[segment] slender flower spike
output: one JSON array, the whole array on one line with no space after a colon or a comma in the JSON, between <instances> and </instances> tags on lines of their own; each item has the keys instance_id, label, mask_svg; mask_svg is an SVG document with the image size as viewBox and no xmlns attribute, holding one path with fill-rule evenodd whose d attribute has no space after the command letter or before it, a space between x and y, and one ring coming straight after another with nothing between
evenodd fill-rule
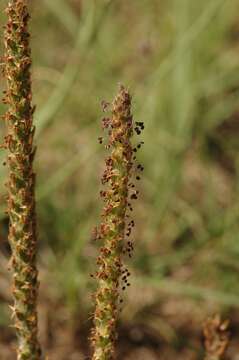
<instances>
[{"instance_id":1,"label":"slender flower spike","mask_svg":"<svg viewBox=\"0 0 239 360\"><path fill-rule=\"evenodd\" d=\"M37 310L38 274L36 266L36 237L35 190L35 175L33 171L33 162L35 150L33 146L34 129L33 122L33 114L30 71L31 63L31 56L29 44L28 22L29 18L27 0L10 0L6 9L8 20L5 32L5 63L4 74L8 83L4 101L8 106L8 110L5 116L8 131L5 140L5 146L8 150L9 180L7 184L8 190L8 211L10 222L9 237L12 253L11 263L13 274L13 289L14 305L11 307L15 323L14 325L18 339L17 360L41 360L41 351L38 341Z\"/></svg>"},{"instance_id":2,"label":"slender flower spike","mask_svg":"<svg viewBox=\"0 0 239 360\"><path fill-rule=\"evenodd\" d=\"M206 352L205 356L205 360L221 360L223 357L228 345L229 341L229 333L228 329L229 323L228 321L222 321L219 315L214 315L216 316L208 318L204 325L204 329L203 329L205 340L205 348Z\"/></svg>"},{"instance_id":3,"label":"slender flower spike","mask_svg":"<svg viewBox=\"0 0 239 360\"><path fill-rule=\"evenodd\" d=\"M98 289L95 295L96 306L94 316L94 326L91 337L93 352L93 360L109 360L114 359L116 334L116 326L122 300L121 295L121 291L126 289L129 285L128 278L130 274L123 262L124 253L131 257L133 245L129 238L134 222L130 217L128 213L132 210L131 200L137 199L138 194L133 183L133 177L135 172L142 171L143 167L136 163L136 158L135 154L137 147L132 146L131 141L134 131L139 135L143 127L143 123L139 122L134 123L131 113L131 97L125 88L121 86L118 94L112 104L110 117L105 117L102 121L103 128L108 131L108 141L105 147L110 151L110 155L106 160L106 167L102 177L102 184L107 187L100 194L104 202L104 208L101 216L102 220L99 228L94 231L94 237L102 241L103 245L100 250L100 254L97 260L98 270L95 276L98 281ZM107 112L110 104L102 103L104 112ZM103 138L99 138L100 143L104 143ZM142 142L138 145L142 146Z\"/></svg>"}]
</instances>

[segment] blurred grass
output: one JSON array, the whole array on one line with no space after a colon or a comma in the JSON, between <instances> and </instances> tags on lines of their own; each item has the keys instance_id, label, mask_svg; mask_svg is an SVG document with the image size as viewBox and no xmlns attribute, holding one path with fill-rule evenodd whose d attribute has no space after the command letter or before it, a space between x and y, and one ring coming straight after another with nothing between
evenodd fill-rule
<instances>
[{"instance_id":1,"label":"blurred grass","mask_svg":"<svg viewBox=\"0 0 239 360\"><path fill-rule=\"evenodd\" d=\"M239 288L237 277L239 254L238 163L238 113L239 69L238 54L238 0L203 0L199 3L186 0L97 1L82 1L52 0L41 2L32 2L32 41L34 62L33 75L34 100L37 105L36 120L38 150L36 159L40 249L40 264L52 277L58 296L74 310L89 306L89 291L93 285L89 278L89 273L94 270L94 261L97 251L90 239L91 230L99 221L99 210L101 206L98 195L103 164L104 153L97 143L97 138L100 134L100 103L102 99L110 100L115 92L117 83L121 82L130 87L134 97L135 119L145 121L146 128L143 138L146 144L139 157L146 167L141 186L141 196L135 209L136 231L135 235L136 251L132 266L139 280L170 294L188 297L194 301L196 297L225 306L239 306ZM0 168L0 188L3 195L6 173ZM0 218L4 218L3 209Z\"/></svg>"}]
</instances>

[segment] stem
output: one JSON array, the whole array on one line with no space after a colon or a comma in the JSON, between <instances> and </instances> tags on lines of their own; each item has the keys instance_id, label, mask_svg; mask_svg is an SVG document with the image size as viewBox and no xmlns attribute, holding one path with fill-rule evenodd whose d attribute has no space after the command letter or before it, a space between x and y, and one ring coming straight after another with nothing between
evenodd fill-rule
<instances>
[{"instance_id":1,"label":"stem","mask_svg":"<svg viewBox=\"0 0 239 360\"><path fill-rule=\"evenodd\" d=\"M133 246L131 241L127 241L127 246L125 246L125 235L129 236L134 225L133 220L126 224L128 216L127 213L127 208L133 209L128 202L129 192L134 185L130 183L132 168L135 160L134 151L131 144L131 139L133 135L133 121L131 113L131 98L127 90L121 86L119 92L112 105L112 114L110 118L103 118L103 127L108 129L109 141L105 148L111 149L111 154L106 160L106 168L103 174L102 181L103 185L107 184L107 189L101 192L101 196L105 204L102 214L102 222L97 231L96 238L102 240L104 245L100 250L100 255L97 261L99 269L96 275L98 282L98 289L95 296L96 307L94 315L94 329L92 330L93 360L109 360L114 358L116 334L116 325L119 313L119 305L122 300L120 294L120 286L123 280L122 290L129 284L128 279L129 273L127 269L123 267L123 254L128 252L130 257ZM135 190L131 197L133 199L137 198Z\"/></svg>"},{"instance_id":2,"label":"stem","mask_svg":"<svg viewBox=\"0 0 239 360\"><path fill-rule=\"evenodd\" d=\"M8 111L5 116L8 132L5 138L5 146L8 150L8 157L7 161L9 169L8 194L8 212L10 221L9 240L12 252L11 264L13 273L13 290L14 304L12 308L15 327L18 339L17 360L41 360L41 352L38 340L37 301L38 285L38 272L36 266L36 244L37 240L36 231L35 196L35 175L33 171L33 164L35 149L33 145L34 130L33 121L33 115L30 66L31 68L31 53L29 43L28 23L29 15L26 0L10 0L6 9L8 20L5 32L5 67L4 71L7 81L7 89L4 101L8 106Z\"/></svg>"}]
</instances>

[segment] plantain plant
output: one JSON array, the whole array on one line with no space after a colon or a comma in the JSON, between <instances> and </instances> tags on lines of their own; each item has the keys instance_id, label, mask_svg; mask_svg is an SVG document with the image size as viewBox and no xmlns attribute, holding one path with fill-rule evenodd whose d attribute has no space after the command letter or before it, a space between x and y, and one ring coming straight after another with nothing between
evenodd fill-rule
<instances>
[{"instance_id":1,"label":"plantain plant","mask_svg":"<svg viewBox=\"0 0 239 360\"><path fill-rule=\"evenodd\" d=\"M17 360L41 360L41 351L38 339L37 301L38 287L38 273L36 265L36 247L37 243L35 201L35 175L33 169L33 164L35 149L33 142L34 134L32 97L31 82L31 56L28 27L29 16L27 0L10 0L6 10L8 19L5 31L5 63L4 72L7 82L7 88L5 92L4 102L9 106L5 117L7 132L4 145L8 152L7 162L9 170L9 179L7 183L8 191L8 212L10 224L9 233L9 240L12 252L11 263L13 275L13 293L14 303L12 309L14 324L18 339Z\"/></svg>"},{"instance_id":2,"label":"plantain plant","mask_svg":"<svg viewBox=\"0 0 239 360\"><path fill-rule=\"evenodd\" d=\"M93 350L93 360L109 360L114 358L115 354L115 343L117 335L116 327L122 301L122 290L125 290L129 285L128 278L130 274L124 263L123 259L126 254L131 258L133 247L133 243L129 239L134 223L130 216L132 209L131 200L137 199L139 190L135 190L134 177L138 180L140 179L139 172L143 170L142 166L136 163L136 155L137 149L141 147L142 141L134 148L131 142L134 131L139 135L144 126L140 121L134 124L131 112L131 97L127 89L120 85L119 92L112 104L110 117L104 117L102 121L103 128L108 131L108 140L105 148L111 152L105 162L106 166L102 178L102 184L107 187L99 193L103 199L104 205L101 217L102 221L98 228L95 229L94 234L95 238L104 243L100 249L100 254L97 260L98 270L94 276L97 280L98 284L98 289L95 295L94 327L92 330L91 339ZM108 111L109 104L103 102L103 111ZM104 140L102 137L99 140L101 144Z\"/></svg>"}]
</instances>

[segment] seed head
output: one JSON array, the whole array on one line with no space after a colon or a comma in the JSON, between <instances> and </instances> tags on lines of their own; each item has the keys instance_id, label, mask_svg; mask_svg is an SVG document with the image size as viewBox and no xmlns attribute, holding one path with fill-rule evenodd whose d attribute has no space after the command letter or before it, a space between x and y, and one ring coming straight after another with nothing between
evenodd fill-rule
<instances>
[{"instance_id":1,"label":"seed head","mask_svg":"<svg viewBox=\"0 0 239 360\"><path fill-rule=\"evenodd\" d=\"M101 181L106 188L99 193L105 202L101 216L101 223L97 231L97 238L103 242L97 262L99 266L95 276L98 281L98 289L95 297L96 305L94 317L94 327L91 338L93 349L93 360L109 360L114 358L116 334L116 327L122 299L121 294L129 285L128 278L130 274L123 262L123 255L127 253L130 258L132 256L133 246L132 241L126 240L131 234L134 225L134 221L129 219L128 209L132 211L132 207L128 200L137 198L138 191L132 190L135 185L132 183L134 171L139 169L134 154L138 147L133 147L131 143L134 131L134 124L131 112L131 97L127 89L120 85L119 91L110 108L110 103L102 102L103 112L111 111L111 116L102 118L102 126L108 136L108 142L105 148L111 152L105 162L105 169L103 173Z\"/></svg>"},{"instance_id":2,"label":"seed head","mask_svg":"<svg viewBox=\"0 0 239 360\"><path fill-rule=\"evenodd\" d=\"M41 360L41 350L38 342L37 309L38 275L36 265L36 244L37 240L36 231L35 196L35 175L33 169L33 163L35 151L33 144L34 131L33 120L34 107L32 105L31 78L30 68L31 64L28 25L29 15L26 0L10 0L6 10L8 20L5 30L5 53L4 58L5 64L4 73L7 83L7 88L5 92L4 103L8 105L8 110L5 116L7 131L4 147L8 150L7 162L9 170L9 179L7 183L8 193L8 213L10 222L9 237L12 253L11 265L13 273L13 293L14 303L12 310L14 325L18 338L17 360Z\"/></svg>"}]
</instances>

